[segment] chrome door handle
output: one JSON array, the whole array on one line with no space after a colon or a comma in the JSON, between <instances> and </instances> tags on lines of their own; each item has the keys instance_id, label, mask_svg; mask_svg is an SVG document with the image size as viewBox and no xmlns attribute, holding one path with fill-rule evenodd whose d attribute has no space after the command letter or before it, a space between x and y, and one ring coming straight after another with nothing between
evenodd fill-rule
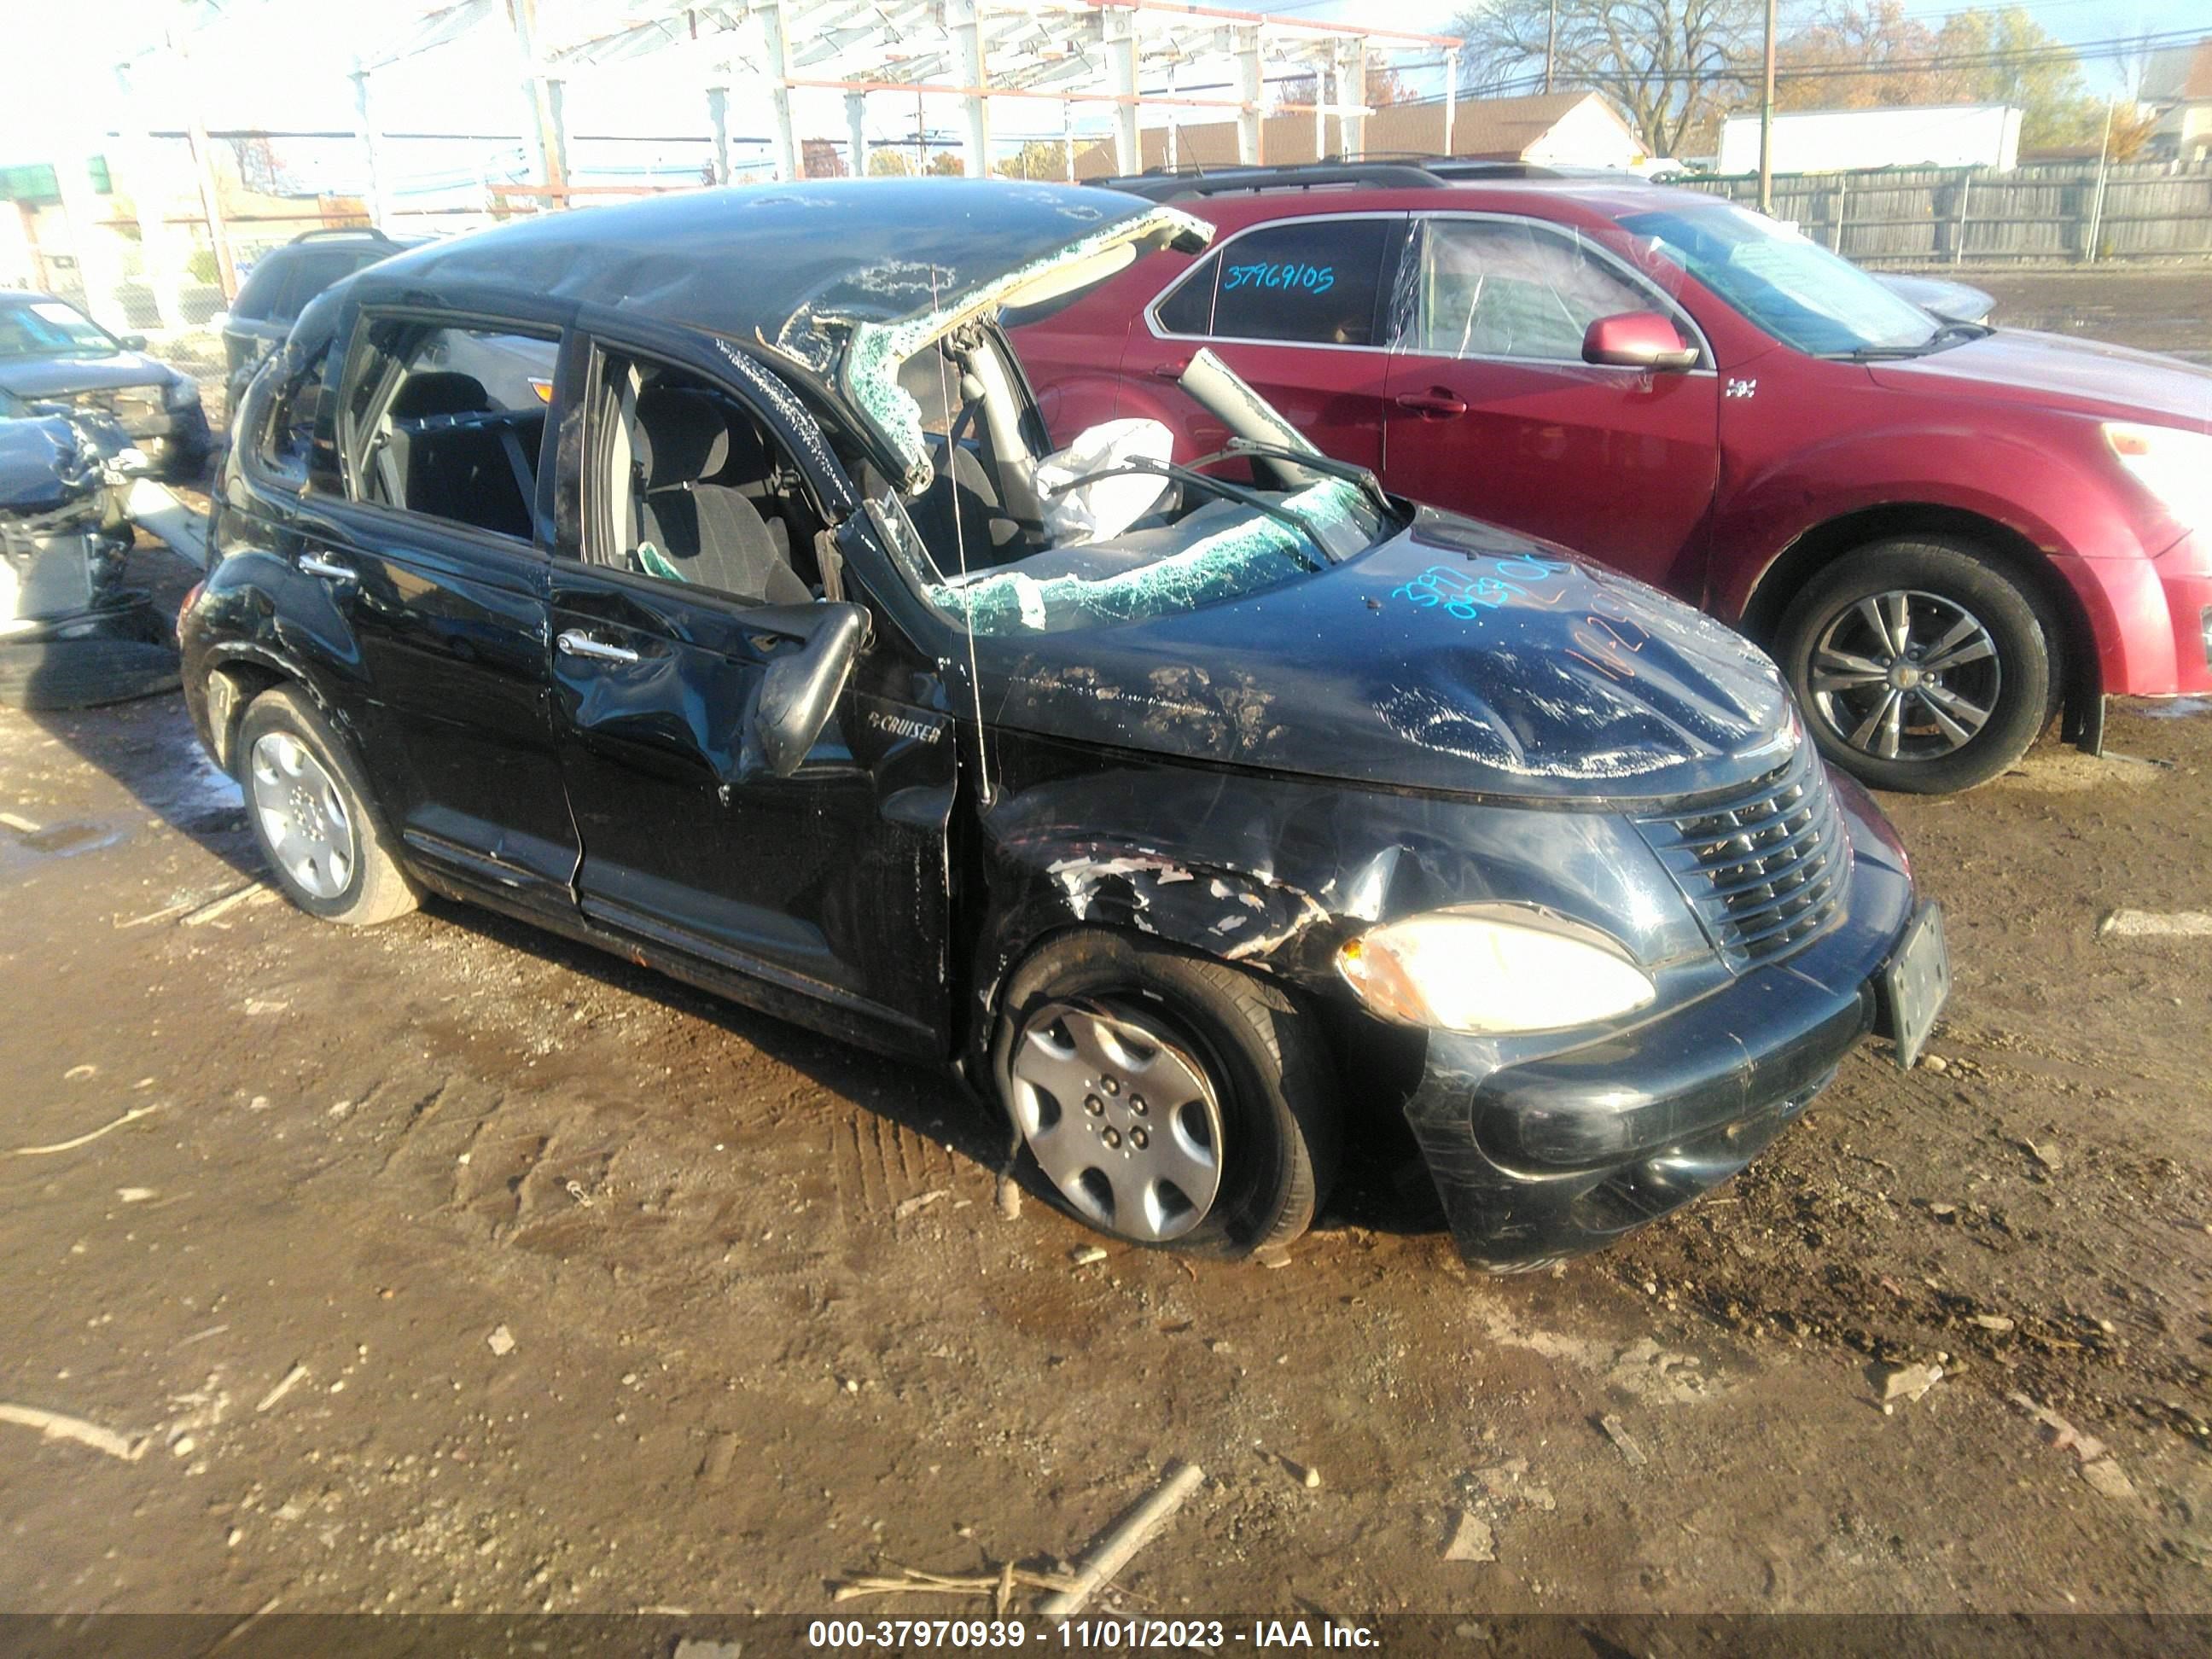
<instances>
[{"instance_id":1,"label":"chrome door handle","mask_svg":"<svg viewBox=\"0 0 2212 1659\"><path fill-rule=\"evenodd\" d=\"M579 630L566 630L558 635L556 643L561 652L568 655L615 662L635 663L640 659L640 653L634 649L606 642Z\"/></svg>"},{"instance_id":2,"label":"chrome door handle","mask_svg":"<svg viewBox=\"0 0 2212 1659\"><path fill-rule=\"evenodd\" d=\"M356 572L346 563L319 553L307 553L298 559L298 568L303 574L337 580L348 580L355 579Z\"/></svg>"}]
</instances>

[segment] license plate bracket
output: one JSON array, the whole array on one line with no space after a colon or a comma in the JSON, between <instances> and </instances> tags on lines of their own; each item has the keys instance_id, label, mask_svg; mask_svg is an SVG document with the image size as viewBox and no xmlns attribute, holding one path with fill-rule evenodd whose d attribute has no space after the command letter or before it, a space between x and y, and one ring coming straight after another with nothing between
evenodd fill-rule
<instances>
[{"instance_id":1,"label":"license plate bracket","mask_svg":"<svg viewBox=\"0 0 2212 1659\"><path fill-rule=\"evenodd\" d=\"M1895 1042L1898 1067L1910 1070L1917 1060L1948 998L1951 978L1941 903L1930 900L1922 905L1906 927L1898 946L1882 969L1879 978L1886 1029Z\"/></svg>"}]
</instances>

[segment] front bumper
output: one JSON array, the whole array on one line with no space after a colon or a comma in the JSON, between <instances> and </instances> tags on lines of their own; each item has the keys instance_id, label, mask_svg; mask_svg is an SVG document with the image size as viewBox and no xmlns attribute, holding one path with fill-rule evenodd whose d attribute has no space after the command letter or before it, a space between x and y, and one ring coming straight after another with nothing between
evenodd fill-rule
<instances>
[{"instance_id":1,"label":"front bumper","mask_svg":"<svg viewBox=\"0 0 2212 1659\"><path fill-rule=\"evenodd\" d=\"M1805 1109L1855 1043L1884 1018L1879 978L1917 911L1912 881L1863 793L1842 784L1837 791L1856 854L1846 908L1832 927L1792 955L1753 968L1699 999L1662 1010L1632 1028L1538 1058L1501 1066L1491 1041L1430 1033L1424 1075L1405 1105L1463 1258L1492 1272L1527 1271L1595 1249L1705 1193L1740 1171Z\"/></svg>"}]
</instances>

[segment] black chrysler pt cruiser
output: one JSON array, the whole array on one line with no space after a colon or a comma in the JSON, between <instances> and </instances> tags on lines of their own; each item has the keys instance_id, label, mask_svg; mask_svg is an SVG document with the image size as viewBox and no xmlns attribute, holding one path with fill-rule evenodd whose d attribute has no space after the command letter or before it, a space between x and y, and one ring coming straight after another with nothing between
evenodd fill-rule
<instances>
[{"instance_id":1,"label":"black chrysler pt cruiser","mask_svg":"<svg viewBox=\"0 0 2212 1659\"><path fill-rule=\"evenodd\" d=\"M1006 1114L1040 1182L1091 1225L1133 1242L1237 1254L1288 1241L1314 1218L1345 1141L1407 1121L1469 1261L1521 1270L1595 1246L1728 1179L1793 1120L1870 1030L1911 1063L1948 982L1939 912L1917 902L1903 848L1865 794L1822 768L1768 659L1704 616L1565 550L1387 495L1363 471L1326 458L1207 353L1182 379L1234 436L1221 454L1176 460L1148 422L1110 422L1054 453L1006 331L1162 247L1202 246L1205 225L1139 198L1035 185L929 179L737 189L548 216L419 248L353 278L313 303L250 389L216 505L216 562L180 619L189 700L204 742L246 789L250 820L288 896L313 915L357 925L398 916L426 890L523 917L843 1039L955 1068Z\"/></svg>"}]
</instances>

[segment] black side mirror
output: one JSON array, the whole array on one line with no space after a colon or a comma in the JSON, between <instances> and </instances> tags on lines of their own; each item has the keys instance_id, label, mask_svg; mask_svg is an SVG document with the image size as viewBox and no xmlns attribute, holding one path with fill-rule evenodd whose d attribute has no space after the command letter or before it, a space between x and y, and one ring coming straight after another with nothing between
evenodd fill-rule
<instances>
[{"instance_id":1,"label":"black side mirror","mask_svg":"<svg viewBox=\"0 0 2212 1659\"><path fill-rule=\"evenodd\" d=\"M765 671L753 714L753 737L763 763L775 777L787 777L796 771L821 732L847 683L868 632L868 614L861 605L847 603L817 605L808 608L816 623L799 649L773 659Z\"/></svg>"},{"instance_id":2,"label":"black side mirror","mask_svg":"<svg viewBox=\"0 0 2212 1659\"><path fill-rule=\"evenodd\" d=\"M143 351L149 344L147 337L143 333L131 332L118 337L118 343L125 349L133 351Z\"/></svg>"}]
</instances>

